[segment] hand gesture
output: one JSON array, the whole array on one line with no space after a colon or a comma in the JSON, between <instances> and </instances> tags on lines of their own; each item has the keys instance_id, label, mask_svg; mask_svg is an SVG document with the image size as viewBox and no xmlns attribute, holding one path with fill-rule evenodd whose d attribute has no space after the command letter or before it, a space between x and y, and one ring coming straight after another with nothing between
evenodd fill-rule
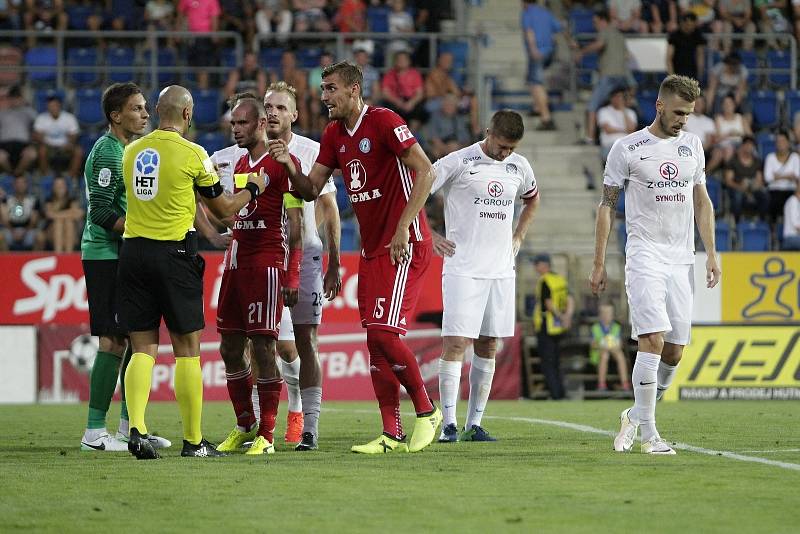
<instances>
[{"instance_id":1,"label":"hand gesture","mask_svg":"<svg viewBox=\"0 0 800 534\"><path fill-rule=\"evenodd\" d=\"M329 301L333 301L340 291L342 281L338 265L333 265L329 264L328 268L324 276L323 283L323 289L325 298Z\"/></svg>"},{"instance_id":2,"label":"hand gesture","mask_svg":"<svg viewBox=\"0 0 800 534\"><path fill-rule=\"evenodd\" d=\"M448 240L437 232L431 232L432 235L433 249L436 254L442 257L451 257L454 255L456 246L454 242Z\"/></svg>"},{"instance_id":3,"label":"hand gesture","mask_svg":"<svg viewBox=\"0 0 800 534\"><path fill-rule=\"evenodd\" d=\"M282 139L270 139L267 143L268 150L271 157L279 163L286 165L291 164L291 159L287 143Z\"/></svg>"},{"instance_id":4,"label":"hand gesture","mask_svg":"<svg viewBox=\"0 0 800 534\"><path fill-rule=\"evenodd\" d=\"M604 266L595 266L590 276L590 286L593 294L597 296L604 291L606 287L607 275L606 270Z\"/></svg>"},{"instance_id":5,"label":"hand gesture","mask_svg":"<svg viewBox=\"0 0 800 534\"><path fill-rule=\"evenodd\" d=\"M248 176L248 182L256 184L258 188L259 194L263 193L266 187L266 181L264 171L262 167L259 171L258 175L251 173Z\"/></svg>"},{"instance_id":6,"label":"hand gesture","mask_svg":"<svg viewBox=\"0 0 800 534\"><path fill-rule=\"evenodd\" d=\"M397 229L390 243L386 247L390 249L390 260L392 265L403 264L411 260L409 242L410 235L407 227Z\"/></svg>"}]
</instances>

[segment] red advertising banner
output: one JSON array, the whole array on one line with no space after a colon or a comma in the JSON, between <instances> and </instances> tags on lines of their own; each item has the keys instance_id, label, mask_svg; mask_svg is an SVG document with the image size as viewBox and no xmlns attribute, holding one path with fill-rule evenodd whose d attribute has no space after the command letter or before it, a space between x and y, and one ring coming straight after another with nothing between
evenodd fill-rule
<instances>
[{"instance_id":1,"label":"red advertising banner","mask_svg":"<svg viewBox=\"0 0 800 534\"><path fill-rule=\"evenodd\" d=\"M50 255L30 253L0 255L0 272L4 273L3 290L0 294L0 324L23 324L38 325L50 323L72 325L88 323L89 319L85 280L79 254ZM344 253L341 258L342 292L333 302L325 302L324 323L353 323L359 321L357 295L359 253ZM206 267L204 283L205 308L207 312L206 323L215 325L218 295L223 271L223 254L219 252L204 252ZM416 314L441 310L441 279L442 259L435 255L425 278Z\"/></svg>"},{"instance_id":2,"label":"red advertising banner","mask_svg":"<svg viewBox=\"0 0 800 534\"><path fill-rule=\"evenodd\" d=\"M97 344L88 334L88 325L63 325L51 324L40 327L39 352L39 402L76 402L89 400L89 376ZM369 370L369 357L366 345L366 331L357 323L322 324L320 329L319 348L324 380L324 399L329 400L374 400ZM428 390L432 396L438 397L438 360L441 353L440 330L423 324L414 324L405 339L416 355ZM499 347L491 399L517 399L520 393L519 329L514 337L503 340ZM204 399L209 400L228 400L224 365L219 353L219 337L213 328L206 328L201 339L202 372L204 383ZM153 372L153 381L150 399L156 401L173 400L174 359L169 344L159 346L159 353ZM466 398L469 390L469 365L466 363L462 376L462 398ZM161 341L168 344L168 336L162 327Z\"/></svg>"}]
</instances>

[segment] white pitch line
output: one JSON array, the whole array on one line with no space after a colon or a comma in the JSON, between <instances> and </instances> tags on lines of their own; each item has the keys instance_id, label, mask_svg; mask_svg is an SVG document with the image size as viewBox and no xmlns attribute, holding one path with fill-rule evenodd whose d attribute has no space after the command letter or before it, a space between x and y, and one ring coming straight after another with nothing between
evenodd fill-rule
<instances>
[{"instance_id":1,"label":"white pitch line","mask_svg":"<svg viewBox=\"0 0 800 534\"><path fill-rule=\"evenodd\" d=\"M673 448L713 456L719 456L739 461L764 464L789 470L800 471L800 464L772 460L755 456L749 456L729 451L721 451L699 447L683 443L672 443ZM483 418L547 425L574 430L581 432L597 434L610 437L616 436L616 432L601 429L590 426L563 421L524 417L504 416L489 416ZM366 410L355 410L329 409L325 411L360 413L374 413L374 411Z\"/></svg>"},{"instance_id":2,"label":"white pitch line","mask_svg":"<svg viewBox=\"0 0 800 534\"><path fill-rule=\"evenodd\" d=\"M800 449L796 448L791 449L782 449L760 450L752 450L738 451L744 453L775 453L796 452L800 452Z\"/></svg>"}]
</instances>

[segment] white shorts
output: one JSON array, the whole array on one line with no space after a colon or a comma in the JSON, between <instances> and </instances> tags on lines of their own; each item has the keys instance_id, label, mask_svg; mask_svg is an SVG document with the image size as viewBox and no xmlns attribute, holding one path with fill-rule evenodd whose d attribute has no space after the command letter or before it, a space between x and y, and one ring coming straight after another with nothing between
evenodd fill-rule
<instances>
[{"instance_id":1,"label":"white shorts","mask_svg":"<svg viewBox=\"0 0 800 534\"><path fill-rule=\"evenodd\" d=\"M677 345L688 345L691 338L691 326L694 286L694 264L667 264L650 261L638 261L628 258L625 268L625 282L632 328L631 338L638 339L638 335L665 331L664 340Z\"/></svg>"},{"instance_id":2,"label":"white shorts","mask_svg":"<svg viewBox=\"0 0 800 534\"><path fill-rule=\"evenodd\" d=\"M515 278L491 279L475 278L445 274L442 278L443 315L442 336L456 336L477 339L479 335L499 338L513 336L515 327Z\"/></svg>"},{"instance_id":3,"label":"white shorts","mask_svg":"<svg viewBox=\"0 0 800 534\"><path fill-rule=\"evenodd\" d=\"M293 324L308 324L317 325L321 323L323 296L322 261L321 252L304 258L301 266L298 303L291 308L284 307L279 334L279 341L294 341L294 333Z\"/></svg>"}]
</instances>

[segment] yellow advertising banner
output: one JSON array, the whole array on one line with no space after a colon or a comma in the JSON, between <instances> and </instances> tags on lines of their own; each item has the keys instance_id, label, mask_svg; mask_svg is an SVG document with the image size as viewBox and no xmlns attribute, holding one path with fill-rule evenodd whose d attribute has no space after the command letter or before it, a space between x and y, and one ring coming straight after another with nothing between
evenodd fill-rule
<instances>
[{"instance_id":1,"label":"yellow advertising banner","mask_svg":"<svg viewBox=\"0 0 800 534\"><path fill-rule=\"evenodd\" d=\"M733 253L722 254L722 266L723 272L721 305L723 322L762 322L777 323L787 321L800 322L800 253ZM698 293L695 298L699 298L702 293Z\"/></svg>"},{"instance_id":2,"label":"yellow advertising banner","mask_svg":"<svg viewBox=\"0 0 800 534\"><path fill-rule=\"evenodd\" d=\"M692 342L686 347L672 385L665 394L664 400L800 400L800 325L767 326L753 325L731 325L727 326L694 326L692 332Z\"/></svg>"}]
</instances>

